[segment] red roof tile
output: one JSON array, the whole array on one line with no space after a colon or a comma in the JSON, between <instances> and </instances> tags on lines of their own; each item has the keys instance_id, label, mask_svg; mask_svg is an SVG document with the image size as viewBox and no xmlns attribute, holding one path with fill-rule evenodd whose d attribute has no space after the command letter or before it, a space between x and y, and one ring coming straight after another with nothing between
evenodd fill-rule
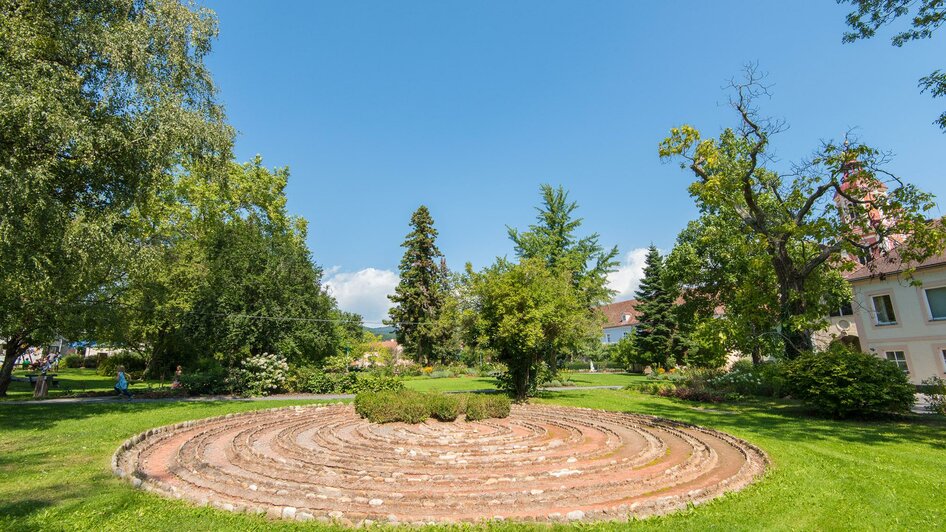
<instances>
[{"instance_id":1,"label":"red roof tile","mask_svg":"<svg viewBox=\"0 0 946 532\"><path fill-rule=\"evenodd\" d=\"M608 320L603 327L607 328L632 325L639 323L637 319L638 313L635 307L637 303L636 299L623 301L601 306L597 308L602 311ZM628 315L628 320L624 321L622 317Z\"/></svg>"}]
</instances>

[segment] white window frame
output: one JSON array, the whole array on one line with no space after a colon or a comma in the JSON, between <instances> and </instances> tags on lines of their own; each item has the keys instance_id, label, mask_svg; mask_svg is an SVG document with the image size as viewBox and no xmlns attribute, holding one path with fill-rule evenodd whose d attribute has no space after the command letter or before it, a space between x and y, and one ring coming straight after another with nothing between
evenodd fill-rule
<instances>
[{"instance_id":1,"label":"white window frame","mask_svg":"<svg viewBox=\"0 0 946 532\"><path fill-rule=\"evenodd\" d=\"M898 367L908 374L910 373L909 364L905 350L895 349L893 350L885 351L884 354L886 360L896 363ZM898 352L902 358L902 360L898 359L897 356ZM891 353L895 358L890 358ZM903 365L901 367L901 361Z\"/></svg>"},{"instance_id":2,"label":"white window frame","mask_svg":"<svg viewBox=\"0 0 946 532\"><path fill-rule=\"evenodd\" d=\"M871 295L871 301L874 312L874 321L875 325L882 326L894 325L898 324L897 317L897 311L894 305L892 294L886 293L879 294ZM893 314L893 321L880 321L880 313L877 307L877 299L885 297L890 301L890 309Z\"/></svg>"},{"instance_id":3,"label":"white window frame","mask_svg":"<svg viewBox=\"0 0 946 532\"><path fill-rule=\"evenodd\" d=\"M927 315L931 321L946 321L946 316L938 317L934 317L932 311L928 295L928 290L935 290L939 289L946 290L946 286L935 286L922 289L923 294L923 298L926 305Z\"/></svg>"}]
</instances>

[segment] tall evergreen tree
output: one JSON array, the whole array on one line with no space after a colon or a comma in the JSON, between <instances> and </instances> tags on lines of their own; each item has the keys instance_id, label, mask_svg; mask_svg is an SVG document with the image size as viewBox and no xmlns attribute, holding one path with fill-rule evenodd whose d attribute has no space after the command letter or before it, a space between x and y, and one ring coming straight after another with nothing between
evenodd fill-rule
<instances>
[{"instance_id":1,"label":"tall evergreen tree","mask_svg":"<svg viewBox=\"0 0 946 532\"><path fill-rule=\"evenodd\" d=\"M674 308L676 293L671 287L664 272L664 261L656 247L651 245L645 260L644 276L638 289L635 294L638 302L636 306L639 324L633 335L633 346L636 359L642 363L649 364L669 365L673 357L675 329Z\"/></svg>"},{"instance_id":2,"label":"tall evergreen tree","mask_svg":"<svg viewBox=\"0 0 946 532\"><path fill-rule=\"evenodd\" d=\"M430 363L439 335L436 323L442 310L446 293L447 268L444 258L436 244L437 231L433 226L433 220L427 207L422 205L413 213L410 223L412 229L401 246L406 249L399 266L400 280L394 294L388 297L395 305L389 312L390 324L395 327L398 342L421 363Z\"/></svg>"}]
</instances>

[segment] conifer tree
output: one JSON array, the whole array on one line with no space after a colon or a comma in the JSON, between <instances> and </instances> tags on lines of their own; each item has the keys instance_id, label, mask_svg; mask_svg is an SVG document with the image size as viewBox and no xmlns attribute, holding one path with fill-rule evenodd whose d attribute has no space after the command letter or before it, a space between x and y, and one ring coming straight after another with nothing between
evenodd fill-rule
<instances>
[{"instance_id":1,"label":"conifer tree","mask_svg":"<svg viewBox=\"0 0 946 532\"><path fill-rule=\"evenodd\" d=\"M442 254L436 244L437 231L433 226L433 220L427 207L422 205L413 213L410 223L412 229L402 245L405 251L399 266L400 280L394 294L388 297L396 305L389 310L390 324L394 326L398 342L421 363L429 363L440 335L436 324L442 309L446 292L447 267Z\"/></svg>"},{"instance_id":2,"label":"conifer tree","mask_svg":"<svg viewBox=\"0 0 946 532\"><path fill-rule=\"evenodd\" d=\"M651 245L645 260L644 276L636 293L639 325L633 333L633 349L636 360L643 364L668 366L673 359L675 329L674 308L676 293L670 286L664 273L664 261L656 247Z\"/></svg>"}]
</instances>

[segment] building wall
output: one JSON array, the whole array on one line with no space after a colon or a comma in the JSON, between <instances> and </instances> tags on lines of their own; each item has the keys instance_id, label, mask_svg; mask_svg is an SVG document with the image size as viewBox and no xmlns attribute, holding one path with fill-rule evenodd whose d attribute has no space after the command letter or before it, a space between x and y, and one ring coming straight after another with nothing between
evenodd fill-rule
<instances>
[{"instance_id":1,"label":"building wall","mask_svg":"<svg viewBox=\"0 0 946 532\"><path fill-rule=\"evenodd\" d=\"M902 276L890 275L882 280L878 278L853 282L856 324L864 351L886 358L886 351L904 351L912 383L918 383L931 376L946 377L946 362L942 351L946 348L946 320L933 320L930 315L924 289L946 286L946 264L932 268L915 271L914 278L922 284L915 287ZM897 323L888 325L877 324L872 297L883 294L890 295Z\"/></svg>"},{"instance_id":2,"label":"building wall","mask_svg":"<svg viewBox=\"0 0 946 532\"><path fill-rule=\"evenodd\" d=\"M621 340L625 335L629 335L634 329L635 325L628 325L624 326L608 327L603 329L602 338L602 343L606 345L614 344Z\"/></svg>"}]
</instances>

